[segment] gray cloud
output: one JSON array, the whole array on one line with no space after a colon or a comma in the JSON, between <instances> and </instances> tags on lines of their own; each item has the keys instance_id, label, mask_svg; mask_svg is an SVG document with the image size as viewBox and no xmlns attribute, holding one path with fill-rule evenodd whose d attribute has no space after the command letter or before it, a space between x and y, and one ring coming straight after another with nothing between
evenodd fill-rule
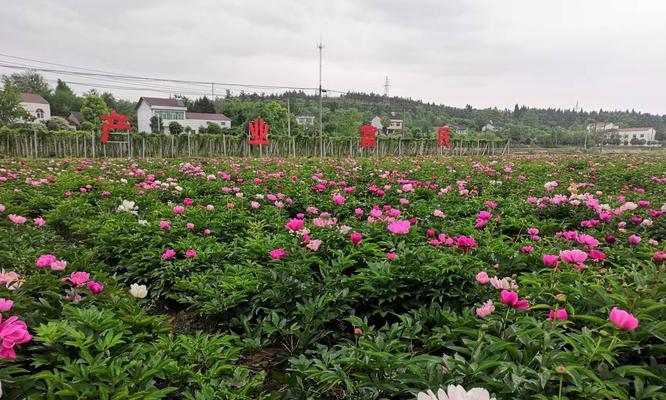
<instances>
[{"instance_id":1,"label":"gray cloud","mask_svg":"<svg viewBox=\"0 0 666 400\"><path fill-rule=\"evenodd\" d=\"M537 2L526 0L494 1L490 0L410 1L388 0L272 0L179 1L171 0L118 0L110 2L67 0L26 0L2 5L0 31L0 53L122 73L208 81L256 83L316 87L318 55L316 45L321 32L324 40L324 85L332 89L381 92L385 74L390 76L393 94L454 105L513 107L513 103L570 108L578 101L587 109L634 109L666 114L666 84L661 71L666 63L664 48L666 4L659 1L598 0ZM118 95L137 99L143 92L116 89ZM203 85L190 90L207 91ZM69 77L65 80L94 81ZM0 73L12 72L0 67Z\"/></svg>"}]
</instances>

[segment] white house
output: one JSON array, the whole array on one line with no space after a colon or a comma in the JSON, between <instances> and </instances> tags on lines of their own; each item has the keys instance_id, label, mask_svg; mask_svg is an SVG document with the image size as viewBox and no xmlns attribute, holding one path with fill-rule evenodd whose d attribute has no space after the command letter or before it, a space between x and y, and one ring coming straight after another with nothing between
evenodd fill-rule
<instances>
[{"instance_id":1,"label":"white house","mask_svg":"<svg viewBox=\"0 0 666 400\"><path fill-rule=\"evenodd\" d=\"M297 115L295 118L298 125L314 125L315 118L312 114L308 113L305 113L301 115Z\"/></svg>"},{"instance_id":2,"label":"white house","mask_svg":"<svg viewBox=\"0 0 666 400\"><path fill-rule=\"evenodd\" d=\"M41 95L32 93L20 93L20 103L21 107L38 121L48 121L51 117L50 105Z\"/></svg>"},{"instance_id":3,"label":"white house","mask_svg":"<svg viewBox=\"0 0 666 400\"><path fill-rule=\"evenodd\" d=\"M402 132L403 128L403 119L401 119L397 117L397 113L391 111L391 115L389 119L389 125L387 128L387 133L390 134L398 132Z\"/></svg>"},{"instance_id":4,"label":"white house","mask_svg":"<svg viewBox=\"0 0 666 400\"><path fill-rule=\"evenodd\" d=\"M381 122L381 118L378 116L374 116L371 121L371 125L380 131L383 129L383 126Z\"/></svg>"},{"instance_id":5,"label":"white house","mask_svg":"<svg viewBox=\"0 0 666 400\"><path fill-rule=\"evenodd\" d=\"M141 97L137 105L137 116L138 130L141 132L151 132L150 121L153 116L159 116L159 130L163 132L168 132L168 125L172 122L177 122L184 128L189 127L194 132L198 133L201 127L206 128L209 123L217 124L224 128L231 128L231 120L223 114L211 113L202 113L188 112L186 107L181 99L165 99L159 98Z\"/></svg>"},{"instance_id":6,"label":"white house","mask_svg":"<svg viewBox=\"0 0 666 400\"><path fill-rule=\"evenodd\" d=\"M491 120L485 125L481 128L481 131L484 132L493 132L497 130L495 126L493 125L493 121Z\"/></svg>"},{"instance_id":7,"label":"white house","mask_svg":"<svg viewBox=\"0 0 666 400\"><path fill-rule=\"evenodd\" d=\"M638 127L636 128L627 128L617 129L617 134L619 137L621 144L630 146L634 144L639 145L644 145L655 141L656 130L651 127ZM634 141L633 144L630 142Z\"/></svg>"}]
</instances>

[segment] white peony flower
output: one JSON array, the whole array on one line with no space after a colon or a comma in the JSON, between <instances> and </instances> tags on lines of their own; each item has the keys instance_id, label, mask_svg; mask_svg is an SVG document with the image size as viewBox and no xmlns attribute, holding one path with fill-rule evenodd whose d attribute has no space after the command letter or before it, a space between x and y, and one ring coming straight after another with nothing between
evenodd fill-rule
<instances>
[{"instance_id":1,"label":"white peony flower","mask_svg":"<svg viewBox=\"0 0 666 400\"><path fill-rule=\"evenodd\" d=\"M122 200L122 204L118 206L117 211L118 212L126 212L131 213L136 215L137 214L138 206L135 206L135 202L134 201Z\"/></svg>"},{"instance_id":2,"label":"white peony flower","mask_svg":"<svg viewBox=\"0 0 666 400\"><path fill-rule=\"evenodd\" d=\"M136 298L145 298L147 295L147 287L144 285L139 285L135 283L130 286L130 290L129 291L132 296Z\"/></svg>"},{"instance_id":3,"label":"white peony flower","mask_svg":"<svg viewBox=\"0 0 666 400\"><path fill-rule=\"evenodd\" d=\"M148 225L148 221L146 220L138 220L138 224L141 225Z\"/></svg>"},{"instance_id":4,"label":"white peony flower","mask_svg":"<svg viewBox=\"0 0 666 400\"><path fill-rule=\"evenodd\" d=\"M418 393L417 400L494 400L495 398L491 398L489 393L486 389L478 388L473 388L467 391L461 386L457 385L449 385L446 392L440 388L436 395L430 390Z\"/></svg>"}]
</instances>

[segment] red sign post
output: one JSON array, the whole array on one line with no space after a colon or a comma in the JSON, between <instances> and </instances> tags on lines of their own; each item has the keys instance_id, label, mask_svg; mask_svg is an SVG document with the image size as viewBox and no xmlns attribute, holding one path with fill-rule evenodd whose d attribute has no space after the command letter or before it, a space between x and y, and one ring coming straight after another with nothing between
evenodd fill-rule
<instances>
[{"instance_id":1,"label":"red sign post","mask_svg":"<svg viewBox=\"0 0 666 400\"><path fill-rule=\"evenodd\" d=\"M363 125L360 129L361 135L360 148L372 148L376 147L376 136L377 128L373 126L368 124L369 125Z\"/></svg>"},{"instance_id":2,"label":"red sign post","mask_svg":"<svg viewBox=\"0 0 666 400\"><path fill-rule=\"evenodd\" d=\"M438 147L440 147L444 146L448 149L452 148L451 147L450 136L450 129L448 126L438 127Z\"/></svg>"},{"instance_id":3,"label":"red sign post","mask_svg":"<svg viewBox=\"0 0 666 400\"><path fill-rule=\"evenodd\" d=\"M266 124L262 118L259 118L249 123L249 131L252 139L248 139L247 143L253 145L255 144L260 145L268 145L269 141L267 137L269 132L270 126L269 124Z\"/></svg>"},{"instance_id":4,"label":"red sign post","mask_svg":"<svg viewBox=\"0 0 666 400\"><path fill-rule=\"evenodd\" d=\"M128 115L119 115L115 110L109 115L105 114L100 116L100 120L105 121L102 125L102 132L101 143L107 143L109 136L109 129L116 129L127 130L131 128L131 126L128 122Z\"/></svg>"}]
</instances>

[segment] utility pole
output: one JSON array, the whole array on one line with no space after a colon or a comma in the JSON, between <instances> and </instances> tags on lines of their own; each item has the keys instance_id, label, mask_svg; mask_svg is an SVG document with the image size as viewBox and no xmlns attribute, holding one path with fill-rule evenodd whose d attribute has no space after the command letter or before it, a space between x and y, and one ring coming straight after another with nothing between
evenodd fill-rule
<instances>
[{"instance_id":1,"label":"utility pole","mask_svg":"<svg viewBox=\"0 0 666 400\"><path fill-rule=\"evenodd\" d=\"M214 101L215 97L214 84L214 82L211 82L211 101Z\"/></svg>"},{"instance_id":2,"label":"utility pole","mask_svg":"<svg viewBox=\"0 0 666 400\"><path fill-rule=\"evenodd\" d=\"M317 46L319 50L319 136L320 154L323 158L325 155L323 136L323 121L322 114L323 116L322 105L322 51L324 47L322 43L321 37L320 35L320 40Z\"/></svg>"},{"instance_id":3,"label":"utility pole","mask_svg":"<svg viewBox=\"0 0 666 400\"><path fill-rule=\"evenodd\" d=\"M288 155L291 155L292 142L291 141L291 134L290 113L290 100L288 96L287 99L287 119L288 139L287 143L288 151Z\"/></svg>"},{"instance_id":4,"label":"utility pole","mask_svg":"<svg viewBox=\"0 0 666 400\"><path fill-rule=\"evenodd\" d=\"M387 76L386 75L384 87L385 91L384 95L388 100L389 94L389 88L390 86L389 81L389 77Z\"/></svg>"}]
</instances>

